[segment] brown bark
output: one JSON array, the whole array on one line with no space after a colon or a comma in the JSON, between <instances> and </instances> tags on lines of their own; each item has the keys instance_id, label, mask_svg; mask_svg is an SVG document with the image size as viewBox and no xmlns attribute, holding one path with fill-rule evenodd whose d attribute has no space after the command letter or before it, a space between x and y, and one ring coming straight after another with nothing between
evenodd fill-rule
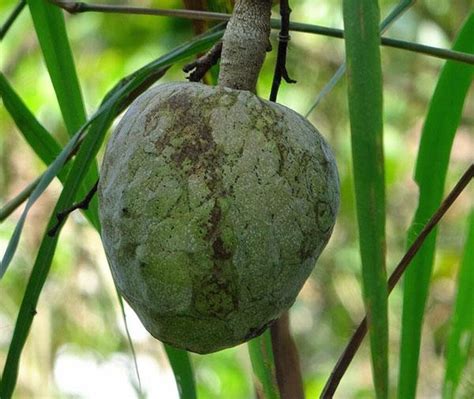
<instances>
[{"instance_id":1,"label":"brown bark","mask_svg":"<svg viewBox=\"0 0 474 399\"><path fill-rule=\"evenodd\" d=\"M280 393L281 399L304 399L304 390L298 352L290 332L289 317L288 310L282 314L282 315L271 327L271 334L277 381Z\"/></svg>"}]
</instances>

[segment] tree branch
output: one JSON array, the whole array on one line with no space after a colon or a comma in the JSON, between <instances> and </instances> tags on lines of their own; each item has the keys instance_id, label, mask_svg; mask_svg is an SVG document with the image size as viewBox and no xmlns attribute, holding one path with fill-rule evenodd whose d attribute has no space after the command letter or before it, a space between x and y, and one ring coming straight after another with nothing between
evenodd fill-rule
<instances>
[{"instance_id":1,"label":"tree branch","mask_svg":"<svg viewBox=\"0 0 474 399\"><path fill-rule=\"evenodd\" d=\"M230 14L194 10L180 9L162 9L142 7L118 5L112 5L92 4L81 2L54 0L49 0L50 2L72 14L76 14L90 12L96 12L120 14L128 14L175 17L196 20L202 20L207 21L211 20L220 21L226 21L230 19Z\"/></svg>"},{"instance_id":2,"label":"tree branch","mask_svg":"<svg viewBox=\"0 0 474 399\"><path fill-rule=\"evenodd\" d=\"M226 21L230 18L229 14L204 11L197 11L176 9L172 10L149 8L124 6L116 5L99 5L76 2L67 2L55 0L48 0L56 5L71 13L95 12L114 13L143 15L164 16L192 19ZM442 59L455 61L474 65L474 55L447 49L440 48L394 39L382 37L380 45L401 49ZM289 30L299 32L322 35L342 39L344 34L343 30L315 25L294 22L290 22ZM271 19L271 28L280 30L281 24L280 20Z\"/></svg>"},{"instance_id":3,"label":"tree branch","mask_svg":"<svg viewBox=\"0 0 474 399\"><path fill-rule=\"evenodd\" d=\"M474 164L471 164L455 186L425 226L411 246L409 248L393 272L388 281L389 294L396 285L427 237L447 211L474 177ZM322 392L321 397L325 399L332 398L342 378L355 355L367 332L367 316L362 321L353 335L333 370Z\"/></svg>"},{"instance_id":4,"label":"tree branch","mask_svg":"<svg viewBox=\"0 0 474 399\"><path fill-rule=\"evenodd\" d=\"M217 64L222 52L222 41L219 41L204 55L195 60L188 64L183 67L183 71L187 73L192 72L187 77L188 80L192 82L198 82L202 80L206 73L210 70L213 65Z\"/></svg>"},{"instance_id":5,"label":"tree branch","mask_svg":"<svg viewBox=\"0 0 474 399\"><path fill-rule=\"evenodd\" d=\"M59 229L62 224L69 215L69 214L78 209L86 210L97 191L98 185L99 180L97 180L93 187L81 201L72 205L72 206L56 214L57 222L48 232L48 236L53 237L55 236Z\"/></svg>"}]
</instances>

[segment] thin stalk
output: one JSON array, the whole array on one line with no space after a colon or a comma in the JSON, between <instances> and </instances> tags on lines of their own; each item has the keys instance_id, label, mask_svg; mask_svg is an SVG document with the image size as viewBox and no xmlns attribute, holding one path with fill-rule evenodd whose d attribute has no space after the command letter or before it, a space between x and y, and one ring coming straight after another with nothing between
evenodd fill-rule
<instances>
[{"instance_id":1,"label":"thin stalk","mask_svg":"<svg viewBox=\"0 0 474 399\"><path fill-rule=\"evenodd\" d=\"M346 71L346 62L344 62L338 69L333 76L323 88L320 92L307 112L306 111L305 117L308 118L309 116L316 108L323 99L335 86L344 75ZM398 4L380 24L380 31L382 35L390 26L394 22L403 15L414 2L414 0L401 0Z\"/></svg>"},{"instance_id":2,"label":"thin stalk","mask_svg":"<svg viewBox=\"0 0 474 399\"><path fill-rule=\"evenodd\" d=\"M97 12L140 15L162 16L201 20L229 21L230 14L201 11L174 9L173 10L115 5L99 5L82 3L51 1L56 5L71 13ZM437 58L456 61L474 65L474 55L466 53L395 39L382 37L380 45L405 50ZM290 22L289 27L290 31L321 35L342 39L344 36L344 31L339 29L309 24L294 22ZM271 25L272 29L281 29L281 21L276 19L271 19Z\"/></svg>"},{"instance_id":3,"label":"thin stalk","mask_svg":"<svg viewBox=\"0 0 474 399\"><path fill-rule=\"evenodd\" d=\"M276 378L281 399L304 399L304 394L303 381L299 358L298 350L292 336L289 321L289 310L286 310L280 317L270 328L271 342L272 347ZM276 61L271 92L269 101L276 102L277 97L282 78L288 83L296 83L289 77L286 66L287 51L290 38L289 33L290 15L291 11L288 0L280 0L281 29L278 37L279 41L278 46L277 61Z\"/></svg>"},{"instance_id":4,"label":"thin stalk","mask_svg":"<svg viewBox=\"0 0 474 399\"><path fill-rule=\"evenodd\" d=\"M3 25L0 30L0 41L2 40L9 30L19 15L20 15L26 4L26 0L20 0L15 7Z\"/></svg>"},{"instance_id":5,"label":"thin stalk","mask_svg":"<svg viewBox=\"0 0 474 399\"><path fill-rule=\"evenodd\" d=\"M474 163L470 166L437 210L409 248L391 275L388 281L388 290L390 294L395 287L428 236L474 177ZM320 397L325 399L332 398L341 380L348 368L367 332L367 318L365 317L361 322L337 362L324 388Z\"/></svg>"},{"instance_id":6,"label":"thin stalk","mask_svg":"<svg viewBox=\"0 0 474 399\"><path fill-rule=\"evenodd\" d=\"M296 81L290 78L286 66L286 61L288 44L290 40L289 30L291 9L288 0L280 0L281 28L278 37L278 45L277 60L274 73L270 97L270 101L276 102L278 92L282 78L288 83L296 83Z\"/></svg>"},{"instance_id":7,"label":"thin stalk","mask_svg":"<svg viewBox=\"0 0 474 399\"><path fill-rule=\"evenodd\" d=\"M215 21L226 21L230 19L230 14L205 11L182 9L163 9L131 6L119 5L111 5L93 4L77 2L49 0L54 4L72 14L91 12L96 12L118 14L126 14L174 17L194 20Z\"/></svg>"}]
</instances>

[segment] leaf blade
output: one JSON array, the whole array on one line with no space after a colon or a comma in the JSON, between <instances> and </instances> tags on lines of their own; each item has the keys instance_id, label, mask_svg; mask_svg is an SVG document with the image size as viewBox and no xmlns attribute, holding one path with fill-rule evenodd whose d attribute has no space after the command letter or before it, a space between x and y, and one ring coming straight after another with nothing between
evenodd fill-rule
<instances>
[{"instance_id":1,"label":"leaf blade","mask_svg":"<svg viewBox=\"0 0 474 399\"><path fill-rule=\"evenodd\" d=\"M44 58L57 98L65 123L67 130L71 137L86 122L86 115L79 83L73 58L66 30L63 13L59 8L48 2L32 0L27 0L35 29L43 54Z\"/></svg>"},{"instance_id":2,"label":"leaf blade","mask_svg":"<svg viewBox=\"0 0 474 399\"><path fill-rule=\"evenodd\" d=\"M423 127L416 165L415 180L419 188L419 197L418 206L408 232L408 247L418 234L420 229L440 205L443 195L445 181L451 149L455 133L460 121L464 103L474 72L474 67L451 61L447 61L443 68L436 86ZM436 245L437 228L430 235L414 259L404 278L402 329L400 348L400 360L398 398L405 399L415 398L416 394L418 371L418 363L421 341L421 333ZM474 53L474 12L471 12L463 26L452 49Z\"/></svg>"},{"instance_id":3,"label":"leaf blade","mask_svg":"<svg viewBox=\"0 0 474 399\"><path fill-rule=\"evenodd\" d=\"M27 0L36 33L42 50L43 56L57 99L67 131L71 137L87 120L79 81L77 75L75 64L68 37L62 10L51 3L46 1ZM98 168L95 162L88 172L81 189L78 193L76 199L82 198L95 183L98 178ZM88 206L87 214L91 222L96 228L100 229L97 198L93 198Z\"/></svg>"},{"instance_id":4,"label":"leaf blade","mask_svg":"<svg viewBox=\"0 0 474 399\"><path fill-rule=\"evenodd\" d=\"M275 375L276 375L275 368L270 331L268 328L262 335L251 340L247 344L249 354L256 382L257 391L263 392L266 399L279 399L280 397Z\"/></svg>"},{"instance_id":5,"label":"leaf blade","mask_svg":"<svg viewBox=\"0 0 474 399\"><path fill-rule=\"evenodd\" d=\"M448 341L448 349L446 359L446 365L443 389L443 398L448 399L455 398L463 370L468 362L470 349L474 340L474 289L474 253L474 211L474 207L470 214L463 258L460 267L458 278L458 287L450 329L450 333Z\"/></svg>"},{"instance_id":6,"label":"leaf blade","mask_svg":"<svg viewBox=\"0 0 474 399\"><path fill-rule=\"evenodd\" d=\"M53 162L61 150L61 146L54 138L37 120L29 110L18 95L11 86L2 72L0 72L0 96L6 109L14 120L16 125L29 145L33 148L41 160L46 164Z\"/></svg>"},{"instance_id":7,"label":"leaf blade","mask_svg":"<svg viewBox=\"0 0 474 399\"><path fill-rule=\"evenodd\" d=\"M382 77L379 46L380 38L379 22L380 15L377 1L359 2L352 0L344 0L343 10L348 81L348 95L350 118L352 151L360 252L362 263L363 294L368 319L374 384L377 398L384 398L388 397L388 325L387 304L388 294L385 264L385 184L384 179Z\"/></svg>"},{"instance_id":8,"label":"leaf blade","mask_svg":"<svg viewBox=\"0 0 474 399\"><path fill-rule=\"evenodd\" d=\"M164 347L170 363L175 379L177 385L180 398L185 399L196 399L197 397L194 375L190 359L189 352L178 349L164 343Z\"/></svg>"}]
</instances>

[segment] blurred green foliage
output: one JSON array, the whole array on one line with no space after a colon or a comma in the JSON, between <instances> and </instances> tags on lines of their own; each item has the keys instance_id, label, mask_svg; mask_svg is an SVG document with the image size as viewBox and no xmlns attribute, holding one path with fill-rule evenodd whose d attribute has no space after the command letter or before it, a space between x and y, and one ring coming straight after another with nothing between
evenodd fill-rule
<instances>
[{"instance_id":1,"label":"blurred green foliage","mask_svg":"<svg viewBox=\"0 0 474 399\"><path fill-rule=\"evenodd\" d=\"M97 398L127 385L114 397L125 397L136 390L133 366L111 278L98 236L80 214L74 214L66 225L43 293L21 365L17 397L74 398L75 386L64 373L71 358L82 359L84 364L93 364L99 376L107 364L123 365L115 383L103 378ZM299 348L307 396L312 398L317 396L356 324L363 316L360 282L360 265L352 181L349 128L345 81L341 81L310 116L310 120L322 132L334 149L340 171L342 202L335 233L291 311L292 329ZM441 60L385 47L381 52L384 81L385 142L387 197L387 263L389 272L403 254L407 229L417 204L417 191L412 179L421 126L442 64ZM66 17L66 23L88 114L96 109L105 93L122 77L192 37L194 33L191 21L174 18L88 13ZM466 231L465 224L473 196L471 187L459 200L440 226L438 248L423 338L421 362L430 366L420 369L419 397L436 397L442 384L448 321L454 296L455 282ZM0 68L30 109L61 144L66 142L67 134L33 29L29 12L25 9L1 44ZM294 85L282 85L278 100L303 115L344 58L343 41L295 32L289 45L288 68L291 77L299 82ZM27 222L18 253L0 285L0 364L4 363L20 302L50 212L59 193L59 184L54 184L35 206ZM247 398L254 396L250 363L246 347L240 346L208 356L192 355L200 399ZM390 30L388 35L448 48L472 4L469 0L421 0ZM11 198L45 169L22 139L5 107L0 107L0 204ZM173 381L161 344L144 332L131 313L127 313L135 345L144 388L153 397L174 398ZM455 140L446 185L450 188L472 159L473 150L474 100L471 89L461 124ZM341 1L292 0L293 21L342 27ZM368 347L364 344L342 382L337 398L370 398L372 390ZM401 309L401 291L397 288L390 299L390 363L397 364ZM275 59L275 51L268 55L257 90L263 98L269 95ZM0 226L0 247L3 252L19 216L18 211ZM140 0L133 4L166 8L182 8L179 0ZM17 1L5 0L0 4L0 23L5 20ZM175 65L163 80L184 80L182 65ZM392 1L381 1L382 16L394 5ZM277 32L272 32L272 44L275 49ZM70 374L80 373L71 367Z\"/></svg>"}]
</instances>

